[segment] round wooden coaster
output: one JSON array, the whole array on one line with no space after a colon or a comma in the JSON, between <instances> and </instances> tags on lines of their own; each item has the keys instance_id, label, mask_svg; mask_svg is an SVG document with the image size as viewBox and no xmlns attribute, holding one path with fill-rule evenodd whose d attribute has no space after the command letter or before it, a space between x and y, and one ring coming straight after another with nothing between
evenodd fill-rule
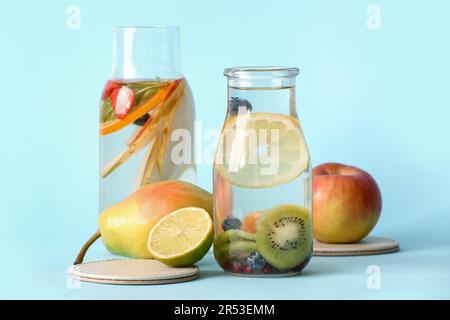
<instances>
[{"instance_id":1,"label":"round wooden coaster","mask_svg":"<svg viewBox=\"0 0 450 320\"><path fill-rule=\"evenodd\" d=\"M313 254L316 256L346 256L365 255L382 254L396 252L400 250L398 241L387 238L381 237L370 236L365 238L361 241L357 243L345 244L335 244L325 243L315 240L314 239Z\"/></svg>"},{"instance_id":2,"label":"round wooden coaster","mask_svg":"<svg viewBox=\"0 0 450 320\"><path fill-rule=\"evenodd\" d=\"M199 270L197 266L178 268L172 268L156 260L136 259L116 259L112 260L107 260L84 263L72 266L71 273L73 278L81 281L90 282L112 284L165 284L189 281L198 278L199 274Z\"/></svg>"}]
</instances>

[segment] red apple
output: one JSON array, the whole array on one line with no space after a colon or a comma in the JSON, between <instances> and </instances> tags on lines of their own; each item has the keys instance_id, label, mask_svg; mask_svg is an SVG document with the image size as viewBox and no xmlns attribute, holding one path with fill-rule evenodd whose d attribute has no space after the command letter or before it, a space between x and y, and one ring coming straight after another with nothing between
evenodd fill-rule
<instances>
[{"instance_id":1,"label":"red apple","mask_svg":"<svg viewBox=\"0 0 450 320\"><path fill-rule=\"evenodd\" d=\"M318 166L313 169L313 227L314 237L319 241L331 243L350 243L359 241L369 234L376 224L379 218L382 206L381 194L377 184L370 174L358 168L351 166L338 163L326 163Z\"/></svg>"}]
</instances>

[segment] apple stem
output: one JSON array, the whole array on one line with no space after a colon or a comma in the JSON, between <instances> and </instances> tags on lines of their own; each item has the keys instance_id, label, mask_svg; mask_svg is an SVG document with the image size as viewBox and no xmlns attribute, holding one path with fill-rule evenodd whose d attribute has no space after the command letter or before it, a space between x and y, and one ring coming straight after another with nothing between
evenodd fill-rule
<instances>
[{"instance_id":1,"label":"apple stem","mask_svg":"<svg viewBox=\"0 0 450 320\"><path fill-rule=\"evenodd\" d=\"M92 235L89 239L83 246L80 250L75 261L74 260L74 265L80 264L82 263L84 258L87 251L90 247L97 239L101 237L101 235L100 230L97 230L95 234Z\"/></svg>"}]
</instances>

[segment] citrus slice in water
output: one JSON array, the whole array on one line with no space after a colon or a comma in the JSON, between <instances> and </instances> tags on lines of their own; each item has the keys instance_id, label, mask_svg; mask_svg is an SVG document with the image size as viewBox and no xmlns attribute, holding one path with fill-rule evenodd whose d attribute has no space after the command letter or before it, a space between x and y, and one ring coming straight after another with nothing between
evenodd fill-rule
<instances>
[{"instance_id":1,"label":"citrus slice in water","mask_svg":"<svg viewBox=\"0 0 450 320\"><path fill-rule=\"evenodd\" d=\"M175 267L189 266L197 262L207 253L213 242L213 223L207 211L201 208L195 207L185 207L177 210L162 218L150 231L148 241L148 249L153 256L160 261L170 266Z\"/></svg>"},{"instance_id":2,"label":"citrus slice in water","mask_svg":"<svg viewBox=\"0 0 450 320\"><path fill-rule=\"evenodd\" d=\"M262 113L248 113L231 117L225 123L220 140L215 162L215 166L218 172L232 184L242 187L251 188L267 188L287 183L309 168L309 153L298 121L295 117L278 114Z\"/></svg>"}]
</instances>

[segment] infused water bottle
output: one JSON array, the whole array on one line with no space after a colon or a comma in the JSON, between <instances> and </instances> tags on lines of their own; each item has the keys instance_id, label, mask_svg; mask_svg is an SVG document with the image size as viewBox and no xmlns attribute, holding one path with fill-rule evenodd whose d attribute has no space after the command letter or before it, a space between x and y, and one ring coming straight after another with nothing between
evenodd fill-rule
<instances>
[{"instance_id":1,"label":"infused water bottle","mask_svg":"<svg viewBox=\"0 0 450 320\"><path fill-rule=\"evenodd\" d=\"M149 183L168 179L183 180L194 183L196 172L194 161L194 124L195 114L193 97L188 84L181 72L179 54L179 27L155 26L157 27L118 27L113 29L113 71L103 90L100 107L100 211L125 199L135 190Z\"/></svg>"},{"instance_id":2,"label":"infused water bottle","mask_svg":"<svg viewBox=\"0 0 450 320\"><path fill-rule=\"evenodd\" d=\"M216 260L226 272L237 275L254 276L280 276L300 273L312 256L311 173L310 156L300 123L301 117L297 115L295 82L298 72L298 68L266 67L241 67L225 69L224 73L228 81L228 91L227 112L216 153L214 165L214 217L215 231L214 252Z\"/></svg>"}]
</instances>

